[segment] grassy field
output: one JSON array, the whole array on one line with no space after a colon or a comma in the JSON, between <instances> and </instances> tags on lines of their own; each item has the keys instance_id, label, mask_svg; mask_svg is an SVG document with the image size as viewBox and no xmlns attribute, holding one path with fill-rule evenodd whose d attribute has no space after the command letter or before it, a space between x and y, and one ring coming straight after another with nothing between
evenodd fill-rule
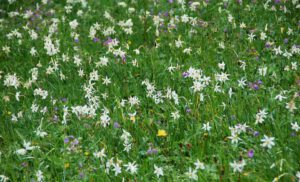
<instances>
[{"instance_id":1,"label":"grassy field","mask_svg":"<svg viewBox=\"0 0 300 182\"><path fill-rule=\"evenodd\" d=\"M0 0L0 181L105 181L221 181L251 181L255 182L300 181L300 55L300 0L124 0Z\"/></svg>"}]
</instances>

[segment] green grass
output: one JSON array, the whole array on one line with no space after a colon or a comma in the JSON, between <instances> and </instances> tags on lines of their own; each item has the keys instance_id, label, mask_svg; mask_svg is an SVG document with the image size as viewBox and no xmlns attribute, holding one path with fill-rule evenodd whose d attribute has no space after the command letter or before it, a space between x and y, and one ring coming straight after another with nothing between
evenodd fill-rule
<instances>
[{"instance_id":1,"label":"green grass","mask_svg":"<svg viewBox=\"0 0 300 182\"><path fill-rule=\"evenodd\" d=\"M184 3L184 10L179 1L131 0L124 1L128 7L117 5L121 1L90 0L85 8L81 3L54 0L44 4L39 1L20 1L10 4L4 0L0 5L0 168L0 174L8 177L10 181L39 181L36 174L40 170L45 181L192 181L186 173L190 168L195 171L198 181L277 181L298 181L297 173L300 169L300 129L292 129L292 124L300 123L299 101L300 75L299 68L291 66L299 63L299 27L300 15L293 1L269 2L269 8L265 9L264 2L245 0L240 4L235 0L229 0L227 6L221 1L195 1L201 3L193 12L189 2ZM54 18L59 20L57 28L51 36L51 41L60 40L59 53L51 56L47 54L44 38L49 34ZM194 92L192 88L197 79L183 76L191 68L202 70L201 78L210 76L210 82L200 91ZM115 48L125 52L126 60L113 54L104 43L109 37L120 41ZM72 111L72 107L88 105L95 108L95 114L76 116ZM237 135L241 140L236 144L232 144L230 127L237 127L241 124L247 124L247 130ZM154 94L159 98L161 93L163 103L156 103L154 98L149 97L146 85L142 84L147 79L155 88ZM15 73L21 83L18 88L5 85L8 76ZM15 152L23 147L23 141L29 142L40 149L28 150L24 156ZM118 25L119 21L126 21L132 19L132 34L128 34ZM275 138L275 145L269 149L261 146L264 135ZM117 162L122 168L121 174L115 175L113 166L109 167L109 173L105 172L107 163L111 158L116 166ZM132 149L128 152L124 151L124 141L121 137L124 131L130 132L129 142ZM256 124L256 115L261 109L266 109L267 115L262 123ZM96 43L89 35L91 28L96 22L101 26L94 36L99 39ZM138 165L137 173L132 174L125 169L128 162L134 162ZM105 107L109 112L109 124L105 128L101 122ZM25 86L32 77L32 68L38 69L38 78L29 87ZM223 72L229 74L227 82L219 82L215 75ZM168 88L178 94L178 104L167 96ZM231 165L234 161L247 163L236 173ZM48 92L46 99L33 93L38 87ZM183 14L196 19L196 24L182 22ZM102 56L109 59L107 66L96 66ZM105 149L106 156L101 160L92 154ZM130 106L128 99L135 96L140 100L139 104ZM162 168L164 175L158 178L155 173L154 165ZM103 32L109 27L114 27L115 34L105 36ZM91 97L87 97L84 87L88 85L93 87ZM44 137L39 137L35 132L39 127L48 134ZM92 71L97 71L100 80L90 81ZM199 159L204 165L205 169L196 169L194 164ZM28 32L33 29L38 35L37 40L32 40ZM62 124L64 116L64 107L68 107L67 124ZM297 109L291 111L285 107L287 103L294 103ZM13 36L10 40L8 35L15 30L21 34L20 38ZM163 20L156 30L154 20L157 16ZM46 73L56 62L59 68L50 74ZM35 14L27 19L22 16L30 9ZM76 19L79 26L72 30L69 23ZM286 98L280 101L274 98L283 91ZM157 136L158 130L165 130L168 136L162 137ZM273 50L280 46L283 53L277 56ZM70 151L68 150L76 138L80 142ZM295 51L290 58L285 57L285 50L291 54L293 45ZM208 122L212 129L206 132L202 126ZM244 88L240 87L237 80L246 79ZM112 82L106 86L102 79L107 76ZM20 112L24 115L14 122L12 118ZM39 106L38 112L33 112L31 108L34 103ZM30 51L33 46L38 51L36 56L31 55ZM266 75L261 75L259 69L267 66ZM176 110L180 113L179 119L174 119L172 115ZM75 56L82 60L80 66L74 63ZM251 32L256 36L252 42L247 39ZM175 41L179 40L183 41L182 47L176 47ZM146 153L150 148L158 150L155 154ZM264 41L260 37L261 32L265 32L267 37ZM111 15L112 21L105 18L105 11ZM225 65L224 71L217 65L223 61ZM77 43L71 35L75 33L79 36ZM186 48L191 48L191 54L183 53ZM134 123L129 115L136 112ZM247 156L250 150L254 151L254 157ZM66 12L66 6L72 7L71 13ZM63 61L63 55L68 55L69 61ZM229 13L234 18L232 22L228 21ZM16 100L15 94L20 93L20 101ZM79 76L78 70L83 70L85 75ZM64 141L70 136L75 137L69 142ZM20 14L10 18L11 13L16 12ZM175 66L173 72L167 71L171 66ZM241 61L247 65L243 71ZM122 99L128 100L122 107ZM279 8L287 7L286 13ZM243 23L247 24L245 28L239 27ZM10 51L5 53L5 47L9 47ZM136 59L139 66L133 66ZM61 80L61 73L67 78ZM82 16L78 15L77 11L82 11ZM216 86L220 88L220 92L216 92ZM45 113L39 112L46 107ZM224 44L224 49L220 47L220 43ZM258 85L255 89L251 83ZM273 5L276 11L270 10ZM134 49L140 50L138 55ZM230 98L230 89L233 94Z\"/></svg>"}]
</instances>

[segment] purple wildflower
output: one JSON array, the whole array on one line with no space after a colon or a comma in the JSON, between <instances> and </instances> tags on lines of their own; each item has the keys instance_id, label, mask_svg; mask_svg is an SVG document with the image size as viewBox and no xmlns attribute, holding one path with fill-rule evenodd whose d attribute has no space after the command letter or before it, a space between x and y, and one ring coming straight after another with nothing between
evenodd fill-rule
<instances>
[{"instance_id":1,"label":"purple wildflower","mask_svg":"<svg viewBox=\"0 0 300 182\"><path fill-rule=\"evenodd\" d=\"M73 146L75 146L79 144L79 143L78 139L75 139L72 143Z\"/></svg>"},{"instance_id":2,"label":"purple wildflower","mask_svg":"<svg viewBox=\"0 0 300 182\"><path fill-rule=\"evenodd\" d=\"M158 150L154 148L152 148L150 147L147 151L148 156L149 155L156 154L158 153Z\"/></svg>"},{"instance_id":3,"label":"purple wildflower","mask_svg":"<svg viewBox=\"0 0 300 182\"><path fill-rule=\"evenodd\" d=\"M251 158L254 156L254 150L250 149L248 152L248 157Z\"/></svg>"},{"instance_id":4,"label":"purple wildflower","mask_svg":"<svg viewBox=\"0 0 300 182\"><path fill-rule=\"evenodd\" d=\"M235 120L236 118L235 114L234 116L233 114L231 117L231 120Z\"/></svg>"},{"instance_id":5,"label":"purple wildflower","mask_svg":"<svg viewBox=\"0 0 300 182\"><path fill-rule=\"evenodd\" d=\"M187 114L188 113L192 112L191 111L191 110L188 106L186 109Z\"/></svg>"},{"instance_id":6,"label":"purple wildflower","mask_svg":"<svg viewBox=\"0 0 300 182\"><path fill-rule=\"evenodd\" d=\"M53 119L54 122L58 121L58 116L56 115L54 115L52 119Z\"/></svg>"},{"instance_id":7,"label":"purple wildflower","mask_svg":"<svg viewBox=\"0 0 300 182\"><path fill-rule=\"evenodd\" d=\"M79 174L80 179L83 179L84 178L84 174L85 173L81 172Z\"/></svg>"},{"instance_id":8,"label":"purple wildflower","mask_svg":"<svg viewBox=\"0 0 300 182\"><path fill-rule=\"evenodd\" d=\"M265 46L267 49L271 48L270 42L269 44L268 41L265 45Z\"/></svg>"},{"instance_id":9,"label":"purple wildflower","mask_svg":"<svg viewBox=\"0 0 300 182\"><path fill-rule=\"evenodd\" d=\"M255 83L250 83L249 87L250 85L250 89L251 88L254 90L259 90L259 85Z\"/></svg>"},{"instance_id":10,"label":"purple wildflower","mask_svg":"<svg viewBox=\"0 0 300 182\"><path fill-rule=\"evenodd\" d=\"M94 37L93 40L94 42L98 42L100 40L98 38Z\"/></svg>"},{"instance_id":11,"label":"purple wildflower","mask_svg":"<svg viewBox=\"0 0 300 182\"><path fill-rule=\"evenodd\" d=\"M28 165L28 163L26 162L24 162L22 163L21 164L22 167L27 167Z\"/></svg>"},{"instance_id":12,"label":"purple wildflower","mask_svg":"<svg viewBox=\"0 0 300 182\"><path fill-rule=\"evenodd\" d=\"M62 103L63 102L67 102L67 98L61 98Z\"/></svg>"},{"instance_id":13,"label":"purple wildflower","mask_svg":"<svg viewBox=\"0 0 300 182\"><path fill-rule=\"evenodd\" d=\"M109 44L113 42L113 41L114 40L109 37L104 43L104 45L108 46Z\"/></svg>"},{"instance_id":14,"label":"purple wildflower","mask_svg":"<svg viewBox=\"0 0 300 182\"><path fill-rule=\"evenodd\" d=\"M185 78L189 76L189 73L187 72L183 72L182 76Z\"/></svg>"},{"instance_id":15,"label":"purple wildflower","mask_svg":"<svg viewBox=\"0 0 300 182\"><path fill-rule=\"evenodd\" d=\"M121 56L123 62L126 62L126 56L124 55Z\"/></svg>"},{"instance_id":16,"label":"purple wildflower","mask_svg":"<svg viewBox=\"0 0 300 182\"><path fill-rule=\"evenodd\" d=\"M114 126L113 124L114 128L120 128L120 124L118 122L114 122Z\"/></svg>"},{"instance_id":17,"label":"purple wildflower","mask_svg":"<svg viewBox=\"0 0 300 182\"><path fill-rule=\"evenodd\" d=\"M69 137L67 137L64 139L64 143L68 143L69 141Z\"/></svg>"},{"instance_id":18,"label":"purple wildflower","mask_svg":"<svg viewBox=\"0 0 300 182\"><path fill-rule=\"evenodd\" d=\"M259 79L256 83L260 85L261 84L262 84L264 83L260 80Z\"/></svg>"},{"instance_id":19,"label":"purple wildflower","mask_svg":"<svg viewBox=\"0 0 300 182\"><path fill-rule=\"evenodd\" d=\"M254 131L253 135L257 137L259 134L259 132L258 131Z\"/></svg>"}]
</instances>

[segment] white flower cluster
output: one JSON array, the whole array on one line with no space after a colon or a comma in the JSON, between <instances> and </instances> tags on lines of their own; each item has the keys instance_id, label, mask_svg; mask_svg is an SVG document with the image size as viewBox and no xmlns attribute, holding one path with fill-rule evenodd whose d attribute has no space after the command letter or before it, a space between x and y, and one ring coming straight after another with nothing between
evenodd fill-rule
<instances>
[{"instance_id":1,"label":"white flower cluster","mask_svg":"<svg viewBox=\"0 0 300 182\"><path fill-rule=\"evenodd\" d=\"M39 149L39 147L37 146L31 146L31 142L29 142L23 141L23 148L16 150L16 154L21 155L26 155L28 151L31 151L35 149Z\"/></svg>"},{"instance_id":2,"label":"white flower cluster","mask_svg":"<svg viewBox=\"0 0 300 182\"><path fill-rule=\"evenodd\" d=\"M131 140L132 140L131 134L130 133L123 129L123 134L122 132L121 139L125 142L123 143L124 149L124 151L128 152L127 153L131 150L132 146Z\"/></svg>"},{"instance_id":3,"label":"white flower cluster","mask_svg":"<svg viewBox=\"0 0 300 182\"><path fill-rule=\"evenodd\" d=\"M119 21L118 24L126 34L131 34L133 33L132 29L133 23L131 19L129 19L125 21Z\"/></svg>"},{"instance_id":4,"label":"white flower cluster","mask_svg":"<svg viewBox=\"0 0 300 182\"><path fill-rule=\"evenodd\" d=\"M34 96L41 96L43 100L47 98L48 94L48 91L44 90L40 88L36 89L34 91Z\"/></svg>"},{"instance_id":5,"label":"white flower cluster","mask_svg":"<svg viewBox=\"0 0 300 182\"><path fill-rule=\"evenodd\" d=\"M108 109L104 108L106 109L102 109L104 110L100 118L101 122L101 124L103 127L107 127L110 123L109 124L110 120L109 113Z\"/></svg>"},{"instance_id":6,"label":"white flower cluster","mask_svg":"<svg viewBox=\"0 0 300 182\"><path fill-rule=\"evenodd\" d=\"M166 93L167 94L163 94L163 91L157 90L156 89L154 83L150 83L148 79L144 80L141 84L146 86L147 93L147 97L153 99L156 104L164 103L164 100L165 98L171 100L173 99L174 102L177 106L179 103L179 101L178 94L170 88L167 88Z\"/></svg>"},{"instance_id":7,"label":"white flower cluster","mask_svg":"<svg viewBox=\"0 0 300 182\"><path fill-rule=\"evenodd\" d=\"M259 124L258 123L262 124L267 117L267 113L268 114L264 108L263 110L259 110L259 111L256 115L256 119L255 124Z\"/></svg>"},{"instance_id":8,"label":"white flower cluster","mask_svg":"<svg viewBox=\"0 0 300 182\"><path fill-rule=\"evenodd\" d=\"M4 85L8 87L11 86L11 87L15 87L16 89L20 86L20 82L18 78L15 73L13 74L7 74L4 78Z\"/></svg>"},{"instance_id":9,"label":"white flower cluster","mask_svg":"<svg viewBox=\"0 0 300 182\"><path fill-rule=\"evenodd\" d=\"M89 33L89 38L93 40L96 36L97 32L98 31L102 28L101 27L98 23L94 23L90 28Z\"/></svg>"},{"instance_id":10,"label":"white flower cluster","mask_svg":"<svg viewBox=\"0 0 300 182\"><path fill-rule=\"evenodd\" d=\"M246 164L246 161L244 160L240 160L242 161L235 161L231 163L230 164L230 165L233 169L234 172L240 172L240 174L243 170Z\"/></svg>"},{"instance_id":11,"label":"white flower cluster","mask_svg":"<svg viewBox=\"0 0 300 182\"><path fill-rule=\"evenodd\" d=\"M232 144L237 144L239 140L242 140L239 137L239 136L241 133L245 133L247 128L249 127L245 124L238 124L233 127L229 127L229 128L231 132L231 136L228 137L231 141Z\"/></svg>"},{"instance_id":12,"label":"white flower cluster","mask_svg":"<svg viewBox=\"0 0 300 182\"><path fill-rule=\"evenodd\" d=\"M59 49L59 40L56 40L54 44L50 36L46 36L44 39L44 49L46 50L46 54L50 56L53 56L57 54L57 52L58 54L60 50Z\"/></svg>"}]
</instances>

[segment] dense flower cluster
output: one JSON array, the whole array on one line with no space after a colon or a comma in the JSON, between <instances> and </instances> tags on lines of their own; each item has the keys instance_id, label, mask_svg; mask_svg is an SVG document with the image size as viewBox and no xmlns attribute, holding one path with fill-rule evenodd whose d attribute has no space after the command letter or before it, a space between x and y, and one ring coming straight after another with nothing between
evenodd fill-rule
<instances>
[{"instance_id":1,"label":"dense flower cluster","mask_svg":"<svg viewBox=\"0 0 300 182\"><path fill-rule=\"evenodd\" d=\"M121 1L99 0L66 0L62 1L46 0L29 1L1 0L0 7L0 182L15 181L213 181L300 181L300 74L299 70L300 46L299 32L300 28L300 0L141 0Z\"/></svg>"}]
</instances>

